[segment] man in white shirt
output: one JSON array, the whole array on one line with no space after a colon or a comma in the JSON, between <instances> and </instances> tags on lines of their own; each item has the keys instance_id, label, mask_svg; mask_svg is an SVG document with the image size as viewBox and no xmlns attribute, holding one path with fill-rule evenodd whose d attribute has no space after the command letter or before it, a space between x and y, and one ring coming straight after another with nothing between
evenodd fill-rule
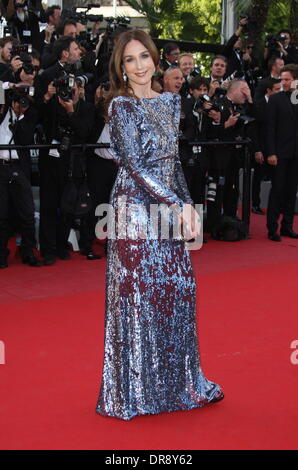
<instances>
[{"instance_id":1,"label":"man in white shirt","mask_svg":"<svg viewBox=\"0 0 298 470\"><path fill-rule=\"evenodd\" d=\"M42 265L35 256L32 250L36 247L35 232L34 205L31 187L27 171L26 173L28 155L16 150L4 150L0 149L0 198L1 202L0 207L0 268L8 268L7 260L9 252L7 248L8 241L11 233L9 219L13 209L17 216L19 232L22 238L20 252L23 263L36 267ZM1 144L22 145L30 144L32 142L36 119L34 113L30 113L29 105L26 101L22 99L22 93L17 90L11 104L2 116L2 121L0 125L0 138Z\"/></svg>"}]
</instances>

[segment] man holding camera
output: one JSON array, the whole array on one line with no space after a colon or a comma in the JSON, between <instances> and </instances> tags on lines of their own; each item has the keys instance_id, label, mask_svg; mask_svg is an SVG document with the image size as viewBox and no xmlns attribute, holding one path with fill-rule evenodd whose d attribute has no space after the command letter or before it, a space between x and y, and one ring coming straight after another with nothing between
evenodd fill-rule
<instances>
[{"instance_id":1,"label":"man holding camera","mask_svg":"<svg viewBox=\"0 0 298 470\"><path fill-rule=\"evenodd\" d=\"M229 217L235 219L237 215L237 208L239 193L239 172L242 162L242 147L240 148L234 147L230 147L219 149L215 149L209 174L212 178L214 197L208 199L207 220L208 231L212 232L219 220L222 206L224 215ZM233 141L242 139L248 135L250 122L253 122L254 111L250 89L246 81L234 79L230 82L228 87L226 96L220 99L221 103L220 107L221 113L221 124L218 129L218 139L224 141Z\"/></svg>"},{"instance_id":2,"label":"man holding camera","mask_svg":"<svg viewBox=\"0 0 298 470\"><path fill-rule=\"evenodd\" d=\"M187 142L212 140L217 137L217 127L220 123L221 118L219 110L215 108L208 95L209 84L207 79L202 77L195 77L190 83L190 97L182 100L182 115L185 118L181 120L181 128L183 135ZM209 162L209 150L207 147L195 146L192 147L181 139L179 148L180 158L190 194L192 199L195 204L204 204L205 198L205 186L206 174Z\"/></svg>"},{"instance_id":3,"label":"man holding camera","mask_svg":"<svg viewBox=\"0 0 298 470\"><path fill-rule=\"evenodd\" d=\"M18 39L23 44L31 44L33 48L40 52L42 46L39 26L39 22L45 22L44 10L40 0L14 0L14 15L9 20L9 25L12 31L12 35Z\"/></svg>"},{"instance_id":4,"label":"man holding camera","mask_svg":"<svg viewBox=\"0 0 298 470\"><path fill-rule=\"evenodd\" d=\"M79 177L85 174L83 152L74 155L67 149L61 150L60 144L66 140L70 143L86 143L94 125L94 106L80 99L78 84L70 82L75 80L74 75L68 73L68 68L80 58L81 53L76 41L69 37L61 37L53 44L58 60L56 64L44 71L40 77L40 81L38 93L42 101L40 109L43 117L43 123L47 144L57 144L57 148L40 152L39 164L40 174L40 247L45 265L50 265L55 263L57 256L61 259L66 260L70 258L67 243L72 222L70 218L61 212L61 201L67 180L71 155L74 159L75 175ZM84 250L90 251L91 247L85 246Z\"/></svg>"},{"instance_id":5,"label":"man holding camera","mask_svg":"<svg viewBox=\"0 0 298 470\"><path fill-rule=\"evenodd\" d=\"M17 230L20 234L22 238L20 250L23 263L36 267L41 265L32 251L36 247L35 232L34 205L30 181L30 162L29 151L25 150L0 150L0 268L6 268L8 255L7 243L11 235L10 222L10 217L13 209L17 217L18 226ZM9 105L6 105L2 111L0 118L0 138L1 144L30 145L33 141L33 136L37 119L37 114L31 106L31 102L28 93L28 87L14 87L9 92Z\"/></svg>"},{"instance_id":6,"label":"man holding camera","mask_svg":"<svg viewBox=\"0 0 298 470\"><path fill-rule=\"evenodd\" d=\"M280 31L276 36L270 36L267 42L264 53L264 59L267 60L274 56L283 59L285 64L298 64L298 49L291 44L291 36L289 30L285 29Z\"/></svg>"}]
</instances>

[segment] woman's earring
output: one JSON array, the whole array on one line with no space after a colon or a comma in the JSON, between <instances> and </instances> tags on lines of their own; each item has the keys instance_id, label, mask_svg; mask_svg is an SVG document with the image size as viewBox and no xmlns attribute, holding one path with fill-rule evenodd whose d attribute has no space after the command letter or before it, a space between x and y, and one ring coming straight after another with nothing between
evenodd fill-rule
<instances>
[{"instance_id":1,"label":"woman's earring","mask_svg":"<svg viewBox=\"0 0 298 470\"><path fill-rule=\"evenodd\" d=\"M128 79L127 75L125 71L123 71L123 75L122 73L123 77L123 79L125 83L126 83Z\"/></svg>"}]
</instances>

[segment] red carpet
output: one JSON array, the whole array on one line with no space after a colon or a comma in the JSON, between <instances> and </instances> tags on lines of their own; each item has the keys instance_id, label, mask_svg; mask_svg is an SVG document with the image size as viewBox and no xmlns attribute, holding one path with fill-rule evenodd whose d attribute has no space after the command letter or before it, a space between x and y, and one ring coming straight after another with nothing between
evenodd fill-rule
<instances>
[{"instance_id":1,"label":"red carpet","mask_svg":"<svg viewBox=\"0 0 298 470\"><path fill-rule=\"evenodd\" d=\"M198 305L200 346L204 372L207 377L223 385L227 397L221 402L191 411L134 418L130 423L96 415L94 411L98 392L103 353L104 276L105 260L87 261L76 253L71 261L61 261L53 266L36 269L23 266L16 257L11 260L9 268L0 272L0 303L1 309L0 340L5 343L6 363L0 366L0 449L253 449L297 449L297 433L298 411L297 402L298 366L291 363L291 342L298 339L297 305L298 241L283 237L282 243L274 243L265 239L264 216L253 216L251 232L252 239L237 243L211 242L192 255L198 282Z\"/></svg>"}]
</instances>

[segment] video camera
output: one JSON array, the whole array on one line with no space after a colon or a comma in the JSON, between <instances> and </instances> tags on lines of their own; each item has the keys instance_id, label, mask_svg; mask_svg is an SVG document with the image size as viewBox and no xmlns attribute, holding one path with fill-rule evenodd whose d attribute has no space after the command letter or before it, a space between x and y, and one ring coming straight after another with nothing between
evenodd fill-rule
<instances>
[{"instance_id":1,"label":"video camera","mask_svg":"<svg viewBox=\"0 0 298 470\"><path fill-rule=\"evenodd\" d=\"M131 22L130 18L126 17L107 17L109 18L105 18L105 20L107 23L107 32L111 32L115 31L119 26L127 28L127 25Z\"/></svg>"},{"instance_id":2,"label":"video camera","mask_svg":"<svg viewBox=\"0 0 298 470\"><path fill-rule=\"evenodd\" d=\"M78 7L74 7L74 10L71 10L63 9L61 15L61 19L64 20L68 19L72 19L85 25L89 22L88 21L92 22L103 21L103 15L97 15L89 14L88 12L93 8L100 8L100 4L99 3L97 4L88 4L87 7ZM84 9L85 11L78 12L77 10L78 8L80 9Z\"/></svg>"},{"instance_id":3,"label":"video camera","mask_svg":"<svg viewBox=\"0 0 298 470\"><path fill-rule=\"evenodd\" d=\"M72 99L73 95L73 91L72 87L74 86L75 82L75 77L72 73L68 75L64 75L60 77L53 80L53 85L56 89L57 95L64 101L68 101Z\"/></svg>"},{"instance_id":4,"label":"video camera","mask_svg":"<svg viewBox=\"0 0 298 470\"><path fill-rule=\"evenodd\" d=\"M31 104L32 98L34 95L34 88L33 86L29 86L23 85L25 86L16 86L8 91L7 93L7 97L10 103L15 102L19 103L21 107L26 108Z\"/></svg>"}]
</instances>

